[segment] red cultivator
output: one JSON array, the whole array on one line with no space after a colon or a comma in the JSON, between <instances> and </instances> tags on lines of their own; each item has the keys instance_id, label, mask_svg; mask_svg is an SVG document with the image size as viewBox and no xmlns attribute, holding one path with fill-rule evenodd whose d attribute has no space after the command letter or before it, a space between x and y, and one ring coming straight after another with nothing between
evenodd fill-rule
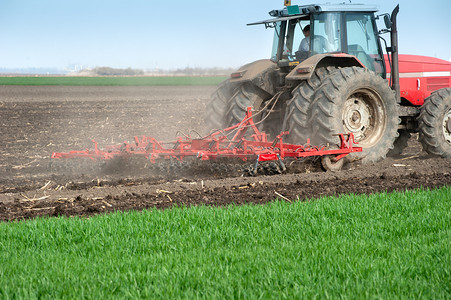
<instances>
[{"instance_id":1,"label":"red cultivator","mask_svg":"<svg viewBox=\"0 0 451 300\"><path fill-rule=\"evenodd\" d=\"M153 164L162 160L171 160L182 161L189 157L194 157L200 160L214 160L222 158L238 158L244 161L253 160L255 162L248 172L251 175L256 175L260 162L274 162L273 166L279 173L285 170L284 158L291 158L295 159L316 156L323 156L323 165L326 169L335 171L341 169L343 162L342 158L353 152L361 152L363 148L354 146L354 135L350 134L338 134L341 144L333 150L326 146L316 147L309 145L296 145L283 142L283 137L289 132L282 132L272 141L268 141L266 133L259 131L252 119L252 113L249 107L244 119L239 123L226 129L217 131L207 136L197 139L189 137L178 137L176 141L168 142L160 142L152 137L143 136L141 139L135 136L133 143L124 143L120 145L108 146L103 150L99 149L97 144L94 140L94 150L72 151L64 153L53 152L51 159L88 158L92 160L101 161L117 158L128 158L138 156L144 157Z\"/></svg>"}]
</instances>

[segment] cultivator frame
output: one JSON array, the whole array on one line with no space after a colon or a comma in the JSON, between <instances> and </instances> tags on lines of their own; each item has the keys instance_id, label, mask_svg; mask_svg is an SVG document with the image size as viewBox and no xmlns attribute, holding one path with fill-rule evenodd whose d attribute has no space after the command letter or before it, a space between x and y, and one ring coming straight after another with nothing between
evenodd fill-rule
<instances>
[{"instance_id":1,"label":"cultivator frame","mask_svg":"<svg viewBox=\"0 0 451 300\"><path fill-rule=\"evenodd\" d=\"M281 172L286 170L284 158L292 158L296 159L315 156L329 157L333 162L337 162L350 153L363 151L361 147L356 147L353 134L338 134L341 143L332 149L329 145L317 146L311 146L308 140L306 145L289 144L283 141L283 137L287 135L287 131L281 133L272 141L268 141L267 134L258 129L252 118L252 111L249 106L244 118L240 123L225 129L216 131L211 134L201 138L193 138L189 136L179 137L174 141L168 142L161 142L152 137L146 136L139 138L135 135L133 143L125 142L119 145L108 146L103 150L99 149L97 141L93 140L94 150L87 149L79 151L61 152L52 153L51 159L62 159L85 158L98 161L139 156L144 157L153 164L161 160L173 160L182 161L188 157L194 157L200 160L214 160L222 158L238 158L244 161L254 160L255 162L249 174L256 175L259 162L278 162Z\"/></svg>"}]
</instances>

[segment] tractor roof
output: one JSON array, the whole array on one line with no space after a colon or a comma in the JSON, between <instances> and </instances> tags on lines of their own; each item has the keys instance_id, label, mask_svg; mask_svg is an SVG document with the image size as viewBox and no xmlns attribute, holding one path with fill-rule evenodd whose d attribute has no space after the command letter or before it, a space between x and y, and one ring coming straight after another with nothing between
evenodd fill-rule
<instances>
[{"instance_id":1,"label":"tractor roof","mask_svg":"<svg viewBox=\"0 0 451 300\"><path fill-rule=\"evenodd\" d=\"M258 22L247 24L248 25L255 25L260 24L271 23L304 17L306 17L313 13L330 12L374 12L378 11L378 7L376 5L354 4L353 3L349 4L345 3L333 4L328 3L326 4L296 5L286 7L280 10L273 10L269 12L270 16L275 17L275 18Z\"/></svg>"}]
</instances>

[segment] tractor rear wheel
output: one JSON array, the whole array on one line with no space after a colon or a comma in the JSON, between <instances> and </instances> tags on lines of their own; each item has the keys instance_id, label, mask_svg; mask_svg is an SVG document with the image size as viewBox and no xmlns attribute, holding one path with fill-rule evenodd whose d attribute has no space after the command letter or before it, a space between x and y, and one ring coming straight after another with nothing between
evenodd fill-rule
<instances>
[{"instance_id":1,"label":"tractor rear wheel","mask_svg":"<svg viewBox=\"0 0 451 300\"><path fill-rule=\"evenodd\" d=\"M312 74L311 78L305 81L302 81L292 92L292 97L288 104L286 117L287 127L289 134L289 140L291 143L302 144L306 143L307 139L311 138L312 129L309 120L311 116L311 103L317 89L321 84L323 79L336 70L336 67L327 67L325 68L318 68Z\"/></svg>"},{"instance_id":2,"label":"tractor rear wheel","mask_svg":"<svg viewBox=\"0 0 451 300\"><path fill-rule=\"evenodd\" d=\"M398 135L397 129L400 121L398 117L398 105L394 94L385 80L370 70L357 67L348 67L339 69L326 78L316 93L312 108L312 144L318 145L323 144L333 145L337 143L336 133L353 133L356 141L364 150L360 153L352 154L351 158L362 159L363 163L375 162L385 158L388 151L393 148L394 141Z\"/></svg>"},{"instance_id":3,"label":"tractor rear wheel","mask_svg":"<svg viewBox=\"0 0 451 300\"><path fill-rule=\"evenodd\" d=\"M419 118L419 139L425 151L431 154L447 158L451 158L451 88L444 88L434 92L427 98L426 98L421 110Z\"/></svg>"},{"instance_id":4,"label":"tractor rear wheel","mask_svg":"<svg viewBox=\"0 0 451 300\"><path fill-rule=\"evenodd\" d=\"M222 129L226 127L226 115L228 107L228 102L232 95L232 89L231 85L227 79L221 83L216 90L211 96L211 99L206 108L206 113L204 118L206 126L208 130L217 130Z\"/></svg>"}]
</instances>

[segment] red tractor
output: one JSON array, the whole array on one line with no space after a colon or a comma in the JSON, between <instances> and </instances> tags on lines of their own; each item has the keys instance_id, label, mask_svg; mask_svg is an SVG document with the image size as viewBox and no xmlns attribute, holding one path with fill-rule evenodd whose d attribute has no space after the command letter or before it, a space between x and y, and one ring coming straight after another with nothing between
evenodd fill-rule
<instances>
[{"instance_id":1,"label":"red tractor","mask_svg":"<svg viewBox=\"0 0 451 300\"><path fill-rule=\"evenodd\" d=\"M273 18L248 25L262 24L274 30L274 41L271 59L259 60L243 66L219 86L207 107L206 122L211 129L219 129L236 124L244 118L248 106L253 108L254 123L271 136L275 136L285 130L289 131L288 141L295 144L332 145L337 143L337 133L353 133L356 142L363 148L363 152L351 154L354 159L361 159L364 163L380 161L388 154L399 154L406 145L411 133L418 132L420 141L428 153L444 157L451 157L451 63L440 59L411 55L398 55L397 25L396 20L399 9L399 5L390 14L376 15L377 8L367 4L337 4L289 6L268 13ZM386 28L378 31L376 22L382 16ZM390 47L382 36L390 33ZM307 50L300 45L307 44ZM383 53L383 44L387 54Z\"/></svg>"},{"instance_id":2,"label":"red tractor","mask_svg":"<svg viewBox=\"0 0 451 300\"><path fill-rule=\"evenodd\" d=\"M285 169L284 158L322 157L322 165L326 170L339 171L345 159L361 159L364 163L380 161L388 154L400 154L412 132L419 132L420 141L427 153L451 158L451 63L439 59L409 55L398 55L397 26L396 22L399 6L390 14L376 15L377 9L373 5L343 4L292 6L270 12L271 19L251 24L262 24L275 31L272 57L243 66L219 86L208 105L206 122L209 127L217 130L202 138L178 137L176 141L162 142L152 137L135 137L134 142L110 146L103 150L95 145L94 150L71 151L67 153L53 153L52 158L56 160L67 158L84 158L90 162L142 156L160 171L183 167L186 159L217 160L221 169L228 168L220 161L235 158L254 162L249 168L239 168L251 176L262 170L267 174L282 173ZM385 29L377 30L376 21L382 15L385 22ZM390 33L391 44L388 48L382 34ZM384 55L381 40L388 54Z\"/></svg>"}]
</instances>

